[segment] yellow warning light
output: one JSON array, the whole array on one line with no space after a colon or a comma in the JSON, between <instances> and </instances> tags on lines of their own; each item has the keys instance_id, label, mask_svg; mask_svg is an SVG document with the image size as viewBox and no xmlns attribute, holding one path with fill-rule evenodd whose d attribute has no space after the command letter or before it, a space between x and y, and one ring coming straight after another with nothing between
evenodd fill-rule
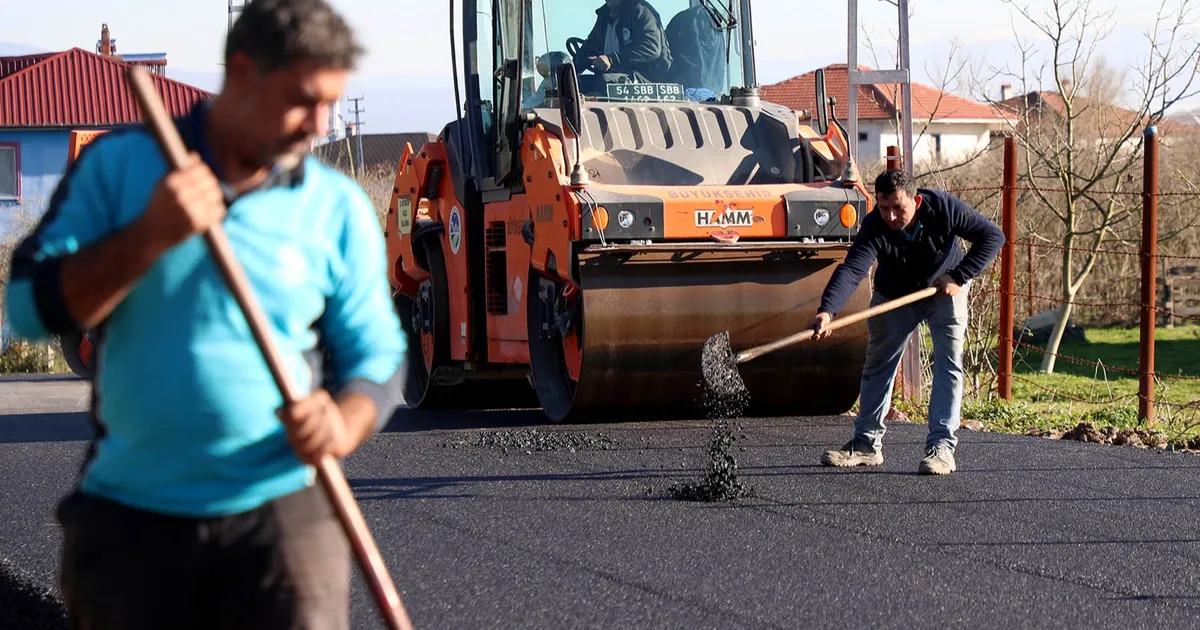
<instances>
[{"instance_id":1,"label":"yellow warning light","mask_svg":"<svg viewBox=\"0 0 1200 630\"><path fill-rule=\"evenodd\" d=\"M598 206L593 213L593 221L598 230L605 231L609 221L609 216L606 208L602 206Z\"/></svg>"},{"instance_id":2,"label":"yellow warning light","mask_svg":"<svg viewBox=\"0 0 1200 630\"><path fill-rule=\"evenodd\" d=\"M842 206L839 213L839 218L842 225L847 228L853 227L857 222L857 213L853 205L847 203Z\"/></svg>"}]
</instances>

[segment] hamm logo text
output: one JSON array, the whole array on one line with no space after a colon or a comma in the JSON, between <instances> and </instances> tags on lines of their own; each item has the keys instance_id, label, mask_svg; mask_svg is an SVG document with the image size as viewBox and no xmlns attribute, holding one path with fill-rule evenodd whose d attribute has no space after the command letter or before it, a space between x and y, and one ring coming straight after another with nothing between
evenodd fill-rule
<instances>
[{"instance_id":1,"label":"hamm logo text","mask_svg":"<svg viewBox=\"0 0 1200 630\"><path fill-rule=\"evenodd\" d=\"M700 227L711 227L715 226L728 227L751 227L754 219L753 210L742 210L730 208L723 211L719 211L712 209L700 209L695 211L695 226Z\"/></svg>"}]
</instances>

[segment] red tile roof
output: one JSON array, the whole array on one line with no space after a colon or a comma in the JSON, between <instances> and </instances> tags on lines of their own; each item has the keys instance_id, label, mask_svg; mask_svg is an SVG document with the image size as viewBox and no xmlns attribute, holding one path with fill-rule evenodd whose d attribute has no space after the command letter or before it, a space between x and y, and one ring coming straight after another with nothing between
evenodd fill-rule
<instances>
[{"instance_id":1,"label":"red tile roof","mask_svg":"<svg viewBox=\"0 0 1200 630\"><path fill-rule=\"evenodd\" d=\"M78 48L57 53L0 58L0 128L88 127L141 123L141 113L135 98L126 83L125 70L128 64ZM152 79L171 116L182 116L195 102L211 97L212 93L160 76L152 75Z\"/></svg>"},{"instance_id":2,"label":"red tile roof","mask_svg":"<svg viewBox=\"0 0 1200 630\"><path fill-rule=\"evenodd\" d=\"M0 57L0 79L12 74L29 66L45 60L55 55L57 53L40 53L35 54L20 56Z\"/></svg>"},{"instance_id":3,"label":"red tile roof","mask_svg":"<svg viewBox=\"0 0 1200 630\"><path fill-rule=\"evenodd\" d=\"M1148 123L1149 119L1132 110L1111 104L1089 99L1085 96L1077 94L1072 97L1072 116L1078 121L1085 119L1086 123L1076 123L1088 131L1098 131L1106 135L1113 134L1122 134L1129 126L1142 127ZM1057 92L1047 91L1034 91L1022 96L1018 96L999 102L998 106L1012 112L1014 116L1018 116L1027 108L1032 109L1034 114L1045 106L1061 117L1066 116L1067 108L1063 95ZM1172 120L1163 118L1156 125L1159 131L1165 135L1174 134L1200 134L1200 127L1183 121Z\"/></svg>"},{"instance_id":4,"label":"red tile roof","mask_svg":"<svg viewBox=\"0 0 1200 630\"><path fill-rule=\"evenodd\" d=\"M965 99L913 81L912 86L912 113L914 120L928 120L931 116L935 120L1003 120L1002 115L990 106ZM761 87L760 96L765 100L795 109L813 110L816 106L815 70L778 83ZM885 90L881 86L857 85L859 120L894 119L898 108L890 96L891 90ZM848 113L849 80L846 64L832 64L824 68L827 97L837 98L836 113L840 119ZM859 71L870 71L869 67L859 65Z\"/></svg>"}]
</instances>

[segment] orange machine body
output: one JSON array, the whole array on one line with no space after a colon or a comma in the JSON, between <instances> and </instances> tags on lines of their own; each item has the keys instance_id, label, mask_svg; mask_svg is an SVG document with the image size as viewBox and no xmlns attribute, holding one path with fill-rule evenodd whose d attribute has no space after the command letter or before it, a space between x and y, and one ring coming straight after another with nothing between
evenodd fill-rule
<instances>
[{"instance_id":1,"label":"orange machine body","mask_svg":"<svg viewBox=\"0 0 1200 630\"><path fill-rule=\"evenodd\" d=\"M831 195L836 201L821 210L844 235L852 235L871 205L869 193L859 181L834 188L834 180L781 184L655 186L591 183L584 187L571 186L571 154L559 133L539 123L523 131L519 153L521 185L505 198L470 204L455 185L446 140L440 139L415 148L409 145L401 158L385 226L390 281L407 327L411 327L410 361L418 362L431 380L440 369L442 382L462 382L500 368L507 375L526 373L536 358L530 343L533 273L539 274L563 286L559 301L577 299L583 293L577 261L585 252L604 251L609 245L600 235L629 218L620 207L609 208L596 199L654 199L662 210L636 217L638 232L663 245L684 244L700 252L756 243L773 244L790 238L788 195ZM806 128L804 132L814 154L833 164L846 165L845 139L835 126L822 138ZM573 380L582 377L584 346L578 325L562 333L562 370ZM414 406L428 385L411 383L405 395ZM482 214L481 229L468 229L472 213ZM637 239L623 239L621 247L636 247ZM850 238L843 238L839 246L843 252ZM839 196L858 201L836 203Z\"/></svg>"},{"instance_id":2,"label":"orange machine body","mask_svg":"<svg viewBox=\"0 0 1200 630\"><path fill-rule=\"evenodd\" d=\"M828 98L824 69L817 69L804 108L778 103L758 88L751 1L658 4L671 49L671 61L637 70L615 66L599 73L579 63L586 52L579 28L596 20L594 7L569 0L548 1L549 10L527 0L465 0L451 3L453 114L435 139L403 150L385 223L389 276L400 321L409 344L404 400L411 408L468 410L538 408L553 422L586 417L627 420L636 415L705 415L701 351L711 336L727 331L734 351L789 337L815 316L821 296L874 203L858 174L834 98ZM746 416L839 414L856 401L868 336L866 324L852 324L830 338L780 349L738 368L751 397ZM842 313L869 307L870 282L863 282L847 299Z\"/></svg>"}]
</instances>

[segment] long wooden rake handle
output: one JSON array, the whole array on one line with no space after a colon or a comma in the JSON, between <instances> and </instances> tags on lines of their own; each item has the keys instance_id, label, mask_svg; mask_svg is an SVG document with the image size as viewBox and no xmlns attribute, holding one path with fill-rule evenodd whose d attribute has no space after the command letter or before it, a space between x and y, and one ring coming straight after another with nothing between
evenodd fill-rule
<instances>
[{"instance_id":1,"label":"long wooden rake handle","mask_svg":"<svg viewBox=\"0 0 1200 630\"><path fill-rule=\"evenodd\" d=\"M348 537L382 615L391 630L411 630L412 626L371 534L338 462L327 454L317 464L318 477ZM267 362L276 383L287 403L295 403L300 397L283 367L283 361L268 331L268 324L242 268L234 255L222 226L218 223L205 232L204 236L224 278L232 291ZM133 89L145 118L172 168L180 168L186 159L188 153L146 70L138 66L131 66L126 78Z\"/></svg>"},{"instance_id":2,"label":"long wooden rake handle","mask_svg":"<svg viewBox=\"0 0 1200 630\"><path fill-rule=\"evenodd\" d=\"M842 318L833 319L826 327L827 331L832 331L933 295L937 292L937 287L929 287L902 297L879 304L875 306ZM803 331L773 342L739 352L736 356L735 363L740 364L783 347L804 341L812 337L816 333L810 328Z\"/></svg>"}]
</instances>

